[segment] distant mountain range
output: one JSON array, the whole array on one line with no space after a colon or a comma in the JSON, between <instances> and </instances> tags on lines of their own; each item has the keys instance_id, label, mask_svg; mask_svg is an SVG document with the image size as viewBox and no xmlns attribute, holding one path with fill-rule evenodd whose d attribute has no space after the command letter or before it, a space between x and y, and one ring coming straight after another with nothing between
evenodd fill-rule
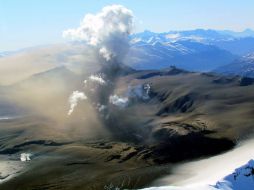
<instances>
[{"instance_id":1,"label":"distant mountain range","mask_svg":"<svg viewBox=\"0 0 254 190\"><path fill-rule=\"evenodd\" d=\"M156 33L149 31L145 31L141 33L136 33L131 36L131 49L125 63L137 69L159 69L169 67L170 65L174 65L180 68L197 71L210 71L222 66L230 64L235 60L244 55L254 52L254 31L248 29L242 32L235 32L226 30L224 31L211 30L197 29L198 30L180 31L173 31L162 33Z\"/></svg>"},{"instance_id":2,"label":"distant mountain range","mask_svg":"<svg viewBox=\"0 0 254 190\"><path fill-rule=\"evenodd\" d=\"M242 75L242 73L249 73L251 64L244 64L247 57L254 52L254 31L250 29L247 29L242 32L237 32L226 30L213 30L195 29L197 30L177 31L172 31L161 33L157 33L146 30L146 31L140 33L132 34L130 38L131 43L129 52L124 61L125 64L139 70L152 69L160 69L167 68L171 66L175 66L182 69L193 71L200 71L204 72L215 71ZM60 44L58 52L56 56L62 59L63 57L67 59L74 54L76 54L74 50L79 46L79 53L84 52L81 45L78 43L67 44ZM30 50L41 52L41 48L27 48L19 51L7 52L0 52L0 58L15 56L15 54L24 53L29 53ZM55 48L52 46L47 48L51 50ZM241 66L241 72L236 68ZM225 69L228 67L235 66L231 69ZM63 48L68 46L67 50ZM46 45L43 49L47 49Z\"/></svg>"},{"instance_id":3,"label":"distant mountain range","mask_svg":"<svg viewBox=\"0 0 254 190\"><path fill-rule=\"evenodd\" d=\"M153 37L146 42L144 41L137 41L133 43L131 48L127 57L126 64L133 67L137 69L159 69L166 68L173 65L180 68L193 71L209 71L222 65L229 64L239 56L233 54L228 51L219 48L215 46L204 43L199 42L195 40L181 40L174 42L164 42Z\"/></svg>"}]
</instances>

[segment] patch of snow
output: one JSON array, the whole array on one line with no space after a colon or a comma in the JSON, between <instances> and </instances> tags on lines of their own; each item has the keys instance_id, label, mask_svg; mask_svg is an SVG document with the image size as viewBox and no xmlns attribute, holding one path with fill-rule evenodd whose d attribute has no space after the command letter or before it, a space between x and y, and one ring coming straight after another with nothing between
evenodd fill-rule
<instances>
[{"instance_id":1,"label":"patch of snow","mask_svg":"<svg viewBox=\"0 0 254 190\"><path fill-rule=\"evenodd\" d=\"M239 190L253 190L254 188L254 160L250 160L247 164L241 167L236 169L233 173L225 177L221 181L217 182L215 186L213 186L217 189L228 190L226 189Z\"/></svg>"},{"instance_id":2,"label":"patch of snow","mask_svg":"<svg viewBox=\"0 0 254 190\"><path fill-rule=\"evenodd\" d=\"M172 34L168 34L165 36L167 40L168 39L175 39L175 40L180 38L181 35L179 33L176 33Z\"/></svg>"},{"instance_id":3,"label":"patch of snow","mask_svg":"<svg viewBox=\"0 0 254 190\"><path fill-rule=\"evenodd\" d=\"M243 58L251 60L254 60L254 53L250 53L244 56L243 57Z\"/></svg>"},{"instance_id":4,"label":"patch of snow","mask_svg":"<svg viewBox=\"0 0 254 190\"><path fill-rule=\"evenodd\" d=\"M129 42L132 44L134 44L142 41L142 39L140 38L134 38Z\"/></svg>"},{"instance_id":5,"label":"patch of snow","mask_svg":"<svg viewBox=\"0 0 254 190\"><path fill-rule=\"evenodd\" d=\"M150 37L147 41L147 43L150 43L154 41L155 37Z\"/></svg>"}]
</instances>

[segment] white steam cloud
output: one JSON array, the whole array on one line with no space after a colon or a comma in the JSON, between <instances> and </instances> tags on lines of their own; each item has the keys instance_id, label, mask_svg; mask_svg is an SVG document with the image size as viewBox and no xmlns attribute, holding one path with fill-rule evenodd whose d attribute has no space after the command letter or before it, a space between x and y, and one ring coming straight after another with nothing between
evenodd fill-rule
<instances>
[{"instance_id":1,"label":"white steam cloud","mask_svg":"<svg viewBox=\"0 0 254 190\"><path fill-rule=\"evenodd\" d=\"M30 156L31 158L31 154L29 153L21 153L20 156L20 160L23 162L30 161L31 160Z\"/></svg>"},{"instance_id":2,"label":"white steam cloud","mask_svg":"<svg viewBox=\"0 0 254 190\"><path fill-rule=\"evenodd\" d=\"M102 11L95 15L91 14L87 14L84 18L79 27L75 29L70 29L63 32L63 37L68 37L74 40L84 40L89 44L97 48L100 55L107 61L111 61L112 59L115 61L121 61L123 57L127 52L129 47L129 34L131 33L133 26L133 16L132 12L128 9L121 5L110 5L112 6L107 6L102 9Z\"/></svg>"},{"instance_id":3,"label":"white steam cloud","mask_svg":"<svg viewBox=\"0 0 254 190\"><path fill-rule=\"evenodd\" d=\"M128 90L127 95L131 98L138 98L142 100L146 100L150 99L150 95L149 97L151 87L150 86L149 84L142 84L144 85L130 86L129 85Z\"/></svg>"},{"instance_id":4,"label":"white steam cloud","mask_svg":"<svg viewBox=\"0 0 254 190\"><path fill-rule=\"evenodd\" d=\"M73 112L78 103L79 100L86 100L87 98L87 97L83 92L75 91L74 91L69 98L70 108L68 112L68 115L71 115Z\"/></svg>"},{"instance_id":5,"label":"white steam cloud","mask_svg":"<svg viewBox=\"0 0 254 190\"><path fill-rule=\"evenodd\" d=\"M117 95L111 95L109 98L109 102L114 105L121 108L125 108L128 104L129 103L129 99L125 97L120 97Z\"/></svg>"},{"instance_id":6,"label":"white steam cloud","mask_svg":"<svg viewBox=\"0 0 254 190\"><path fill-rule=\"evenodd\" d=\"M107 106L102 104L98 103L96 107L97 110L101 113L103 113L107 108Z\"/></svg>"},{"instance_id":7,"label":"white steam cloud","mask_svg":"<svg viewBox=\"0 0 254 190\"><path fill-rule=\"evenodd\" d=\"M97 83L101 85L105 85L106 83L106 82L100 74L96 74L98 75L91 75L89 76L89 80L90 80Z\"/></svg>"}]
</instances>

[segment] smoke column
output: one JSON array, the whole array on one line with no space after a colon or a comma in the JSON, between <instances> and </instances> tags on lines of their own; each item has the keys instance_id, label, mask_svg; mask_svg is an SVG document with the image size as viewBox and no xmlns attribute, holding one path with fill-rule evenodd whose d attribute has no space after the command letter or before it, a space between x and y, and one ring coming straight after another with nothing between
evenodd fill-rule
<instances>
[{"instance_id":1,"label":"smoke column","mask_svg":"<svg viewBox=\"0 0 254 190\"><path fill-rule=\"evenodd\" d=\"M133 16L132 11L126 8L121 5L111 5L103 8L100 13L94 14L87 14L84 18L79 27L75 29L69 29L63 32L63 37L71 38L73 40L78 40L84 43L84 45L89 45L94 51L95 55L98 55L98 60L101 64L102 68L100 73L89 75L91 76L84 81L85 85L89 80L91 85L86 85L86 88L84 90L87 94L89 91L88 98L96 105L103 105L107 106L109 102L111 96L114 91L114 87L116 79L121 68L121 64L124 57L128 51L129 47L129 35L131 34L133 27ZM71 102L71 108L69 112L69 116L72 113L77 103L76 99L73 99L73 94L70 98ZM101 85L102 86L96 86L95 82ZM106 86L106 81L109 81ZM93 91L96 87L96 92ZM93 92L92 95L89 93Z\"/></svg>"},{"instance_id":2,"label":"smoke column","mask_svg":"<svg viewBox=\"0 0 254 190\"><path fill-rule=\"evenodd\" d=\"M75 40L79 40L84 41L88 44L96 48L99 54L104 58L107 63L113 60L120 63L127 52L129 48L129 34L131 33L133 26L133 16L132 12L128 9L120 5L110 5L112 6L107 6L102 9L102 11L95 15L91 14L87 14L84 18L79 27L75 29L70 29L63 32L63 37L67 37Z\"/></svg>"}]
</instances>

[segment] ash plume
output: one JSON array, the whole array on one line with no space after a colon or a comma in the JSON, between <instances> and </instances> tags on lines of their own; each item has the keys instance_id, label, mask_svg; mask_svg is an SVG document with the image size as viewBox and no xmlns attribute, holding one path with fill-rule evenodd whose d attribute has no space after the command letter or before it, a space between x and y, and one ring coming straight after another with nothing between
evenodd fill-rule
<instances>
[{"instance_id":1,"label":"ash plume","mask_svg":"<svg viewBox=\"0 0 254 190\"><path fill-rule=\"evenodd\" d=\"M84 18L79 27L74 29L70 29L63 32L63 36L71 39L79 41L91 49L95 56L96 61L100 63L101 69L96 73L91 73L89 77L84 78L84 89L90 102L96 110L102 124L114 134L112 128L116 128L118 129L123 126L121 121L117 122L120 119L118 110L124 111L129 102L128 98L123 97L116 95L115 88L119 77L134 70L122 65L124 56L127 54L130 45L129 40L129 35L131 34L133 27L133 12L121 5L112 5L104 7L98 14L87 14ZM127 119L126 118L125 126L129 126Z\"/></svg>"},{"instance_id":2,"label":"ash plume","mask_svg":"<svg viewBox=\"0 0 254 190\"><path fill-rule=\"evenodd\" d=\"M87 14L84 18L79 27L75 29L70 29L63 32L63 37L67 37L75 40L79 40L84 41L88 44L96 48L99 54L104 58L106 62L110 62L113 60L120 63L127 52L129 47L129 34L131 33L133 25L133 16L132 11L120 5L110 5L112 6L107 6L102 9L102 11L96 14Z\"/></svg>"}]
</instances>

